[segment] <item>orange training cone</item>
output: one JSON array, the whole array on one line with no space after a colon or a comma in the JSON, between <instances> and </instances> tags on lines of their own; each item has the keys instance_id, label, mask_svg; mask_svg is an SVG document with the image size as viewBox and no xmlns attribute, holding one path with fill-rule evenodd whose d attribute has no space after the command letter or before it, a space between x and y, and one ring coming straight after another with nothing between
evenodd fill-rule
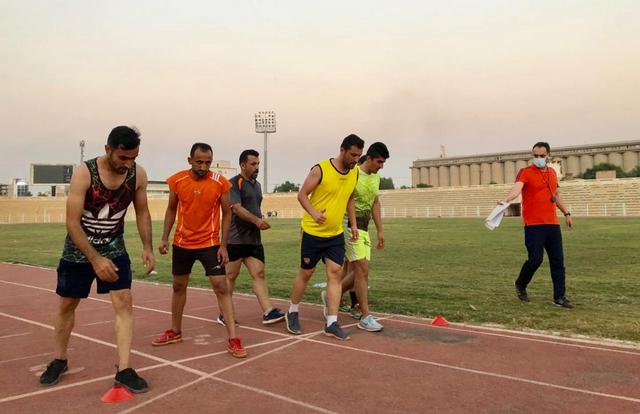
<instances>
[{"instance_id":1,"label":"orange training cone","mask_svg":"<svg viewBox=\"0 0 640 414\"><path fill-rule=\"evenodd\" d=\"M443 316L439 315L435 317L430 325L443 327L448 325L449 323Z\"/></svg>"},{"instance_id":2,"label":"orange training cone","mask_svg":"<svg viewBox=\"0 0 640 414\"><path fill-rule=\"evenodd\" d=\"M102 396L101 401L108 403L114 403L127 401L133 397L133 395L130 391L123 387L119 385L115 385L110 389Z\"/></svg>"}]
</instances>

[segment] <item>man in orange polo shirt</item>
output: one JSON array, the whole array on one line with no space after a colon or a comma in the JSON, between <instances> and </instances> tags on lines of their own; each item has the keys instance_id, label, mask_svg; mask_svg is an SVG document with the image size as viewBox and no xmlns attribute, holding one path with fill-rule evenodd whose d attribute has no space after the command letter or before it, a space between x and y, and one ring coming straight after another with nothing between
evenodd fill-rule
<instances>
[{"instance_id":1,"label":"man in orange polo shirt","mask_svg":"<svg viewBox=\"0 0 640 414\"><path fill-rule=\"evenodd\" d=\"M188 282L192 267L196 260L201 263L216 295L221 312L226 320L235 321L232 302L225 275L225 265L228 261L227 245L231 216L229 191L231 184L225 177L210 171L213 155L211 146L205 143L195 143L192 147L188 159L191 169L181 171L166 179L170 189L170 195L164 221L164 229L159 250L163 255L168 253L168 241L177 213L178 221L174 235L172 264L173 282L172 309L172 326L151 343L155 346L165 345L182 341L181 328L182 318L186 299ZM225 324L229 335L228 350L234 357L244 358L247 354L235 332L235 324ZM220 212L222 208L222 238L220 238Z\"/></svg>"},{"instance_id":2,"label":"man in orange polo shirt","mask_svg":"<svg viewBox=\"0 0 640 414\"><path fill-rule=\"evenodd\" d=\"M509 202L522 193L522 214L525 226L525 243L528 253L528 258L523 265L515 284L516 292L519 299L524 302L530 302L526 289L543 260L544 250L546 250L549 260L553 285L553 304L565 308L573 308L573 304L565 295L565 272L561 231L556 211L558 207L565 217L566 224L570 229L573 225L571 214L564 204L558 192L557 176L555 170L547 165L551 153L549 144L545 142L538 142L532 148L533 164L519 171L515 183L507 197L501 202Z\"/></svg>"}]
</instances>

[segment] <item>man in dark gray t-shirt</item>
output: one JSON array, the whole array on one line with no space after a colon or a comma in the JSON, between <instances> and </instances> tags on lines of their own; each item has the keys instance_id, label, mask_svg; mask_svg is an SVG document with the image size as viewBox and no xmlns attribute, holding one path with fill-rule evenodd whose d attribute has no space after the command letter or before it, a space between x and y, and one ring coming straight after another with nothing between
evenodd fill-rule
<instances>
[{"instance_id":1,"label":"man in dark gray t-shirt","mask_svg":"<svg viewBox=\"0 0 640 414\"><path fill-rule=\"evenodd\" d=\"M230 289L232 293L243 262L253 280L253 289L263 311L262 324L268 324L276 323L284 319L284 313L271 305L268 290L265 279L265 260L264 251L261 241L261 231L269 229L270 225L262 219L261 207L262 195L260 183L256 180L259 170L259 152L250 149L242 152L239 159L241 173L231 179L230 200L233 214L230 228L227 248L229 256L229 262L226 267ZM224 324L224 320L221 315L217 318L219 323Z\"/></svg>"}]
</instances>

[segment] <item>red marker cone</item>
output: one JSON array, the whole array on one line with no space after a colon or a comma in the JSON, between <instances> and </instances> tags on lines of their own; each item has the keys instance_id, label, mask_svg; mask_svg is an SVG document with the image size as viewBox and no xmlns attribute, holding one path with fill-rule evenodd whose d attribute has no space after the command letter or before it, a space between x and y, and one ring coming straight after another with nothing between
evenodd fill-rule
<instances>
[{"instance_id":1,"label":"red marker cone","mask_svg":"<svg viewBox=\"0 0 640 414\"><path fill-rule=\"evenodd\" d=\"M444 326L448 326L449 323L443 316L439 315L435 317L430 325L443 327Z\"/></svg>"},{"instance_id":2,"label":"red marker cone","mask_svg":"<svg viewBox=\"0 0 640 414\"><path fill-rule=\"evenodd\" d=\"M101 401L108 403L114 403L127 401L133 397L133 395L130 391L123 387L119 385L115 385L110 389L101 397Z\"/></svg>"}]
</instances>

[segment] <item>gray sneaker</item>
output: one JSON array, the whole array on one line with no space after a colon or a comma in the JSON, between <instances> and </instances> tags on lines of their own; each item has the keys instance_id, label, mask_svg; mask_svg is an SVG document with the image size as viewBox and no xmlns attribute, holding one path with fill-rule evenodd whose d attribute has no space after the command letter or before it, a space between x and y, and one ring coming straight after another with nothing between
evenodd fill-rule
<instances>
[{"instance_id":1,"label":"gray sneaker","mask_svg":"<svg viewBox=\"0 0 640 414\"><path fill-rule=\"evenodd\" d=\"M350 336L345 332L342 329L337 322L334 322L328 327L325 326L324 331L324 335L327 336L334 337L340 340L349 340Z\"/></svg>"},{"instance_id":2,"label":"gray sneaker","mask_svg":"<svg viewBox=\"0 0 640 414\"><path fill-rule=\"evenodd\" d=\"M298 335L302 333L299 321L299 313L297 312L287 312L285 315L286 327L289 332L295 335Z\"/></svg>"},{"instance_id":3,"label":"gray sneaker","mask_svg":"<svg viewBox=\"0 0 640 414\"><path fill-rule=\"evenodd\" d=\"M382 330L383 326L370 314L365 317L360 319L359 323L357 325L358 328L371 332L378 332Z\"/></svg>"},{"instance_id":4,"label":"gray sneaker","mask_svg":"<svg viewBox=\"0 0 640 414\"><path fill-rule=\"evenodd\" d=\"M574 308L574 306L571 301L567 298L566 297L562 297L560 298L556 298L553 300L553 304L560 307L570 309Z\"/></svg>"}]
</instances>

